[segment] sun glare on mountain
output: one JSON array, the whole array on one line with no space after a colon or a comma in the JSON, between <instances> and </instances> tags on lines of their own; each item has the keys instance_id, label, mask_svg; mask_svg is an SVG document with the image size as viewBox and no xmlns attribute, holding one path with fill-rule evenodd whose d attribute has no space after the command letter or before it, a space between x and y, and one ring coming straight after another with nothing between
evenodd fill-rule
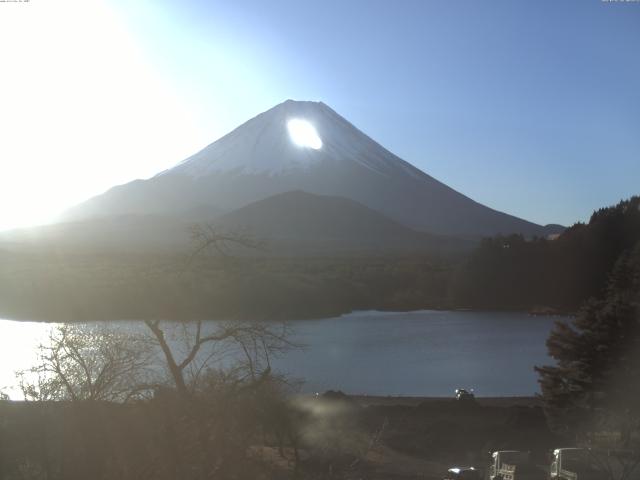
<instances>
[{"instance_id":1,"label":"sun glare on mountain","mask_svg":"<svg viewBox=\"0 0 640 480\"><path fill-rule=\"evenodd\" d=\"M301 147L311 148L318 151L322 146L322 141L313 125L308 121L300 119L292 119L288 121L287 126L290 137L295 144Z\"/></svg>"}]
</instances>

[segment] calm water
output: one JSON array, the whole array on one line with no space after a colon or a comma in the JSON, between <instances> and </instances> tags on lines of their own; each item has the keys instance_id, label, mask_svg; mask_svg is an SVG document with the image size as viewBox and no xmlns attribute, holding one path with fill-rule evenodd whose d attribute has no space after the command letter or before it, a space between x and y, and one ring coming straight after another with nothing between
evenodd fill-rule
<instances>
[{"instance_id":1,"label":"calm water","mask_svg":"<svg viewBox=\"0 0 640 480\"><path fill-rule=\"evenodd\" d=\"M358 312L336 318L300 321L293 324L294 340L306 345L305 349L293 351L274 361L274 368L306 381L302 389L309 392L337 389L356 394L448 396L458 387L474 388L478 395L530 395L539 391L533 365L549 364L545 342L556 318L531 316L524 314L480 312L419 311L406 313ZM51 324L0 320L0 387L14 398L18 396L15 387L15 370L30 368L35 358L34 349L47 338ZM124 328L137 329L141 327L137 322L118 323Z\"/></svg>"},{"instance_id":2,"label":"calm water","mask_svg":"<svg viewBox=\"0 0 640 480\"><path fill-rule=\"evenodd\" d=\"M545 342L556 318L509 313L433 311L404 313L360 312L337 318L301 322L295 325L297 339L309 346L303 351L292 352L275 364L282 370L307 380L305 388L309 391L322 391L331 388L351 393L390 395L417 395L448 396L458 387L474 388L478 395L530 395L539 391L533 366L551 362L547 354Z\"/></svg>"}]
</instances>

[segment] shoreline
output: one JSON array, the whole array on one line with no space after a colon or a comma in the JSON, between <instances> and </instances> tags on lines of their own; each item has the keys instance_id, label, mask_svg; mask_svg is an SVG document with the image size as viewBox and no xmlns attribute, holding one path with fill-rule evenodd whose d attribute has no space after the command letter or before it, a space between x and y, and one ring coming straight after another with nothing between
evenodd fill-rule
<instances>
[{"instance_id":1,"label":"shoreline","mask_svg":"<svg viewBox=\"0 0 640 480\"><path fill-rule=\"evenodd\" d=\"M307 398L315 398L319 395L321 397L328 392L332 392L347 400L352 401L363 407L372 406L405 406L410 407L434 405L455 404L459 402L452 396L426 396L404 395L381 395L349 394L341 391L327 390L326 392L315 394L300 394L294 395L294 397ZM475 396L476 405L488 407L542 407L543 403L541 398L536 395L505 395L501 396Z\"/></svg>"},{"instance_id":2,"label":"shoreline","mask_svg":"<svg viewBox=\"0 0 640 480\"><path fill-rule=\"evenodd\" d=\"M575 312L548 311L542 312L532 310L498 309L500 308L490 309L459 307L461 308L446 308L433 307L409 310L360 309L338 314L326 316L318 316L300 317L292 319L274 318L267 317L260 319L232 318L191 318L187 319L173 318L160 318L164 322L176 322L183 323L215 321L266 322L281 322L294 324L300 322L336 319L352 315L365 314L381 314L386 315L417 314L423 312L466 312L514 314L520 314L532 317L561 317L570 318L576 316ZM147 320L156 320L156 318L149 319L119 318L106 319L102 318L91 318L84 320L51 318L47 319L39 318L26 318L18 315L11 318L0 315L0 321L6 321L30 323L57 324L63 323L74 324L105 322L143 322Z\"/></svg>"},{"instance_id":3,"label":"shoreline","mask_svg":"<svg viewBox=\"0 0 640 480\"><path fill-rule=\"evenodd\" d=\"M416 406L427 404L455 403L458 401L452 396L413 396L391 395L387 396L371 395L346 395L351 399L363 406ZM542 406L542 401L540 397L536 396L492 396L488 397L475 397L477 404L481 406L503 407L516 406L524 406L529 407Z\"/></svg>"}]
</instances>

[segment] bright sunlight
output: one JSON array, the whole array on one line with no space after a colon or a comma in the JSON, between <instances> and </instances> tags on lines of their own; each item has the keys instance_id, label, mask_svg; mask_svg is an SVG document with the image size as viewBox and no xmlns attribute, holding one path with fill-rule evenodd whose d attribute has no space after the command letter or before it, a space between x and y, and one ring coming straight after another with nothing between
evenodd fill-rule
<instances>
[{"instance_id":1,"label":"bright sunlight","mask_svg":"<svg viewBox=\"0 0 640 480\"><path fill-rule=\"evenodd\" d=\"M0 40L3 46L3 74L0 80L0 130L2 134L0 145L0 229L29 225L49 221L61 210L118 184L155 173L163 164L168 166L194 149L201 141L196 140L198 130L184 104L173 92L171 86L155 73L114 11L101 0L73 0L62 2L35 1L28 3L3 3L0 18Z\"/></svg>"},{"instance_id":2,"label":"bright sunlight","mask_svg":"<svg viewBox=\"0 0 640 480\"><path fill-rule=\"evenodd\" d=\"M311 148L318 151L322 146L322 141L313 125L308 121L300 119L292 119L288 121L287 126L289 134L293 142L300 147Z\"/></svg>"}]
</instances>

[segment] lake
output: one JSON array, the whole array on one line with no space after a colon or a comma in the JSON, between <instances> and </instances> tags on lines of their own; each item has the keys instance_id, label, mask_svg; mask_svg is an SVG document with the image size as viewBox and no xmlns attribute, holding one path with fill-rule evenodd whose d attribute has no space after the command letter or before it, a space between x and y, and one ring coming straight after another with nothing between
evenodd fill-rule
<instances>
[{"instance_id":1,"label":"lake","mask_svg":"<svg viewBox=\"0 0 640 480\"><path fill-rule=\"evenodd\" d=\"M274 369L305 381L302 391L311 392L338 389L353 394L387 395L451 396L456 388L473 388L478 396L532 395L539 391L534 366L552 363L546 352L545 342L554 323L563 317L539 317L516 313L456 311L418 311L405 313L387 312L357 312L333 318L292 322L293 341L306 345L301 349L291 351L273 362ZM36 347L47 339L52 324L0 320L0 387L13 398L20 398L15 383L15 371L28 368L34 363ZM120 322L123 328L142 329L139 322Z\"/></svg>"}]
</instances>

